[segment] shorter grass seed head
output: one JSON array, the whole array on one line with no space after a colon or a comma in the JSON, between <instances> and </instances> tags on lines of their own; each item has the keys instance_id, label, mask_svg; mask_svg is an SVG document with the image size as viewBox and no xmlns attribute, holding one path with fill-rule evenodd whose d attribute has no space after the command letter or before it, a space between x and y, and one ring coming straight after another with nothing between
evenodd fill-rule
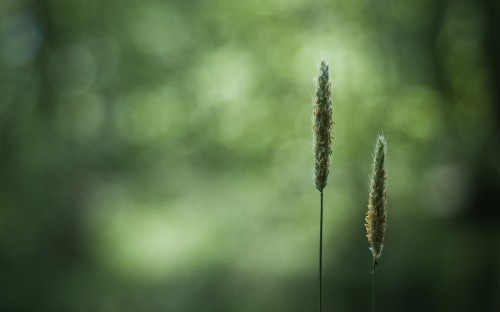
<instances>
[{"instance_id":1,"label":"shorter grass seed head","mask_svg":"<svg viewBox=\"0 0 500 312\"><path fill-rule=\"evenodd\" d=\"M314 177L316 188L320 191L322 191L326 185L329 172L330 156L332 152L331 147L331 127L333 123L332 116L331 85L329 79L329 66L322 60L320 67L317 83L316 96L313 105L313 112L314 152L315 156Z\"/></svg>"},{"instance_id":2,"label":"shorter grass seed head","mask_svg":"<svg viewBox=\"0 0 500 312\"><path fill-rule=\"evenodd\" d=\"M370 189L367 214L365 219L366 223L367 237L374 260L377 260L381 255L383 247L386 224L386 170L385 166L386 150L386 139L384 135L380 134L377 139L372 166L372 174L370 184Z\"/></svg>"}]
</instances>

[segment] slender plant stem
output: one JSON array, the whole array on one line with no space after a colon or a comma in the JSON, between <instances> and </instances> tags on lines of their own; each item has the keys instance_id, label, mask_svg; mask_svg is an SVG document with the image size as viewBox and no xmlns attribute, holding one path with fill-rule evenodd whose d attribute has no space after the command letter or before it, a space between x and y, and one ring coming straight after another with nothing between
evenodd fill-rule
<instances>
[{"instance_id":1,"label":"slender plant stem","mask_svg":"<svg viewBox=\"0 0 500 312\"><path fill-rule=\"evenodd\" d=\"M375 312L375 273L377 262L374 258L373 260L373 264L372 279L372 312Z\"/></svg>"},{"instance_id":2,"label":"slender plant stem","mask_svg":"<svg viewBox=\"0 0 500 312\"><path fill-rule=\"evenodd\" d=\"M320 191L320 232L319 253L319 311L321 312L322 310L322 257L323 227L323 191Z\"/></svg>"}]
</instances>

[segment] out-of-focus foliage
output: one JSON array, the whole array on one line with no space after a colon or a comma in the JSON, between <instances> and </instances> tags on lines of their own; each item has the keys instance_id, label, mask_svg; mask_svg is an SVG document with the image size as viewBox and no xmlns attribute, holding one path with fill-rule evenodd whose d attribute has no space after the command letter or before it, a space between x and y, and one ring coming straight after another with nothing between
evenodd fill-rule
<instances>
[{"instance_id":1,"label":"out-of-focus foliage","mask_svg":"<svg viewBox=\"0 0 500 312\"><path fill-rule=\"evenodd\" d=\"M500 126L500 17L498 4L492 0L331 1L267 0L233 1L1 0L0 13L0 311L175 311L274 311L311 311L317 307L318 193L313 185L311 115L314 77L322 57L330 63L333 90L334 132L332 163L325 198L324 308L333 311L367 311L370 306L371 257L363 228L372 150L376 135L382 131L388 136L388 223L384 252L377 270L377 308L382 311L500 311L500 147L498 137Z\"/></svg>"}]
</instances>

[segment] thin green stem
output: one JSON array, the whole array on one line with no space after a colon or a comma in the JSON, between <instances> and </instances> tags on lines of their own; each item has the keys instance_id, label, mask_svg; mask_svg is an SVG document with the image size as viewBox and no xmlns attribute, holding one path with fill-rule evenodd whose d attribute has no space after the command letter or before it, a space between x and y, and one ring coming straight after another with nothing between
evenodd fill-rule
<instances>
[{"instance_id":1,"label":"thin green stem","mask_svg":"<svg viewBox=\"0 0 500 312\"><path fill-rule=\"evenodd\" d=\"M322 255L323 227L323 191L320 191L320 232L319 253L319 311L321 312L322 310Z\"/></svg>"},{"instance_id":2,"label":"thin green stem","mask_svg":"<svg viewBox=\"0 0 500 312\"><path fill-rule=\"evenodd\" d=\"M375 274L377 262L374 257L373 262L372 280L372 312L375 312Z\"/></svg>"}]
</instances>

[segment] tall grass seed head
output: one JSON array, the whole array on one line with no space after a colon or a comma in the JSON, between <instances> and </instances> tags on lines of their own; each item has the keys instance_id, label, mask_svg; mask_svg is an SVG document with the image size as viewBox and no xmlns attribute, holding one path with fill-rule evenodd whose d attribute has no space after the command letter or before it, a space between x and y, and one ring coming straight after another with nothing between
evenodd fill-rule
<instances>
[{"instance_id":1,"label":"tall grass seed head","mask_svg":"<svg viewBox=\"0 0 500 312\"><path fill-rule=\"evenodd\" d=\"M386 152L386 139L384 135L380 134L377 139L374 154L372 168L372 174L370 182L370 188L367 214L365 220L366 221L365 225L367 232L367 237L374 260L376 260L380 257L383 248L386 223L386 170L385 166Z\"/></svg>"},{"instance_id":2,"label":"tall grass seed head","mask_svg":"<svg viewBox=\"0 0 500 312\"><path fill-rule=\"evenodd\" d=\"M320 191L322 191L326 185L329 172L330 158L332 152L331 145L331 128L333 123L332 118L331 84L329 80L329 66L322 60L317 79L317 86L315 98L313 105L313 117L312 117L314 138L313 140L315 161L314 168L314 179L316 188Z\"/></svg>"}]
</instances>

